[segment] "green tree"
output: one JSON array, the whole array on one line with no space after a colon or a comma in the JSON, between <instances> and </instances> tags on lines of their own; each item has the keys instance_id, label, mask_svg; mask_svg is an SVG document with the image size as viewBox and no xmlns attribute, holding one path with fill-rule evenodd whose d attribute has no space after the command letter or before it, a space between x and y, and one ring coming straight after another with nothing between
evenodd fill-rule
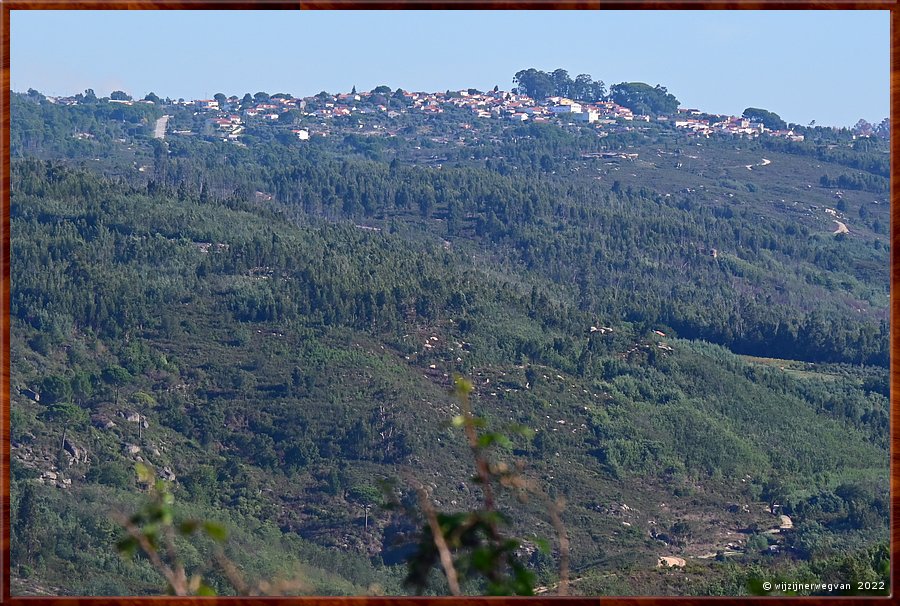
<instances>
[{"instance_id":1,"label":"green tree","mask_svg":"<svg viewBox=\"0 0 900 606\"><path fill-rule=\"evenodd\" d=\"M519 93L524 94L536 100L542 100L547 97L552 96L556 89L556 84L551 74L532 68L515 73L513 80Z\"/></svg>"},{"instance_id":2,"label":"green tree","mask_svg":"<svg viewBox=\"0 0 900 606\"><path fill-rule=\"evenodd\" d=\"M58 375L52 375L47 377L42 381L40 390L42 401L47 404L52 404L68 400L72 397L72 389L70 381L65 377Z\"/></svg>"},{"instance_id":3,"label":"green tree","mask_svg":"<svg viewBox=\"0 0 900 606\"><path fill-rule=\"evenodd\" d=\"M786 122L777 114L764 109L749 107L743 111L742 116L752 121L763 123L765 127L771 130L781 130L787 127Z\"/></svg>"},{"instance_id":4,"label":"green tree","mask_svg":"<svg viewBox=\"0 0 900 606\"><path fill-rule=\"evenodd\" d=\"M132 378L131 374L124 368L118 365L113 365L103 369L102 378L106 383L115 386L115 403L117 406L119 394L120 388L131 380Z\"/></svg>"},{"instance_id":5,"label":"green tree","mask_svg":"<svg viewBox=\"0 0 900 606\"><path fill-rule=\"evenodd\" d=\"M630 109L635 113L644 115L659 114L674 114L680 104L678 100L663 87L658 84L654 87L642 82L619 83L610 87L610 98L616 103Z\"/></svg>"}]
</instances>

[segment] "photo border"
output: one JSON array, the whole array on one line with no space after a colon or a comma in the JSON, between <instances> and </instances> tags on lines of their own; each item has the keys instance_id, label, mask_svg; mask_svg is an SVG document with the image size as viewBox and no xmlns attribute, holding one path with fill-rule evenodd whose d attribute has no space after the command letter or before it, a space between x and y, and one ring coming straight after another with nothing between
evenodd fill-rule
<instances>
[{"instance_id":1,"label":"photo border","mask_svg":"<svg viewBox=\"0 0 900 606\"><path fill-rule=\"evenodd\" d=\"M66 606L161 605L195 603L211 604L232 603L259 605L304 604L321 606L466 605L497 606L527 603L606 604L622 606L730 605L736 602L763 605L786 602L814 606L891 604L892 596L838 597L658 597L403 597L239 597L192 598L160 596L146 597L47 597L11 596L10 587L10 236L10 12L14 10L295 10L373 9L394 10L412 9L429 10L603 10L885 10L890 11L891 218L890 389L890 515L891 587L894 592L900 585L900 577L896 565L900 560L900 527L893 524L900 507L900 434L897 395L900 391L897 362L900 351L900 301L893 296L900 274L900 211L896 197L900 151L897 128L900 95L900 1L841 0L833 2L818 0L736 0L729 2L697 0L646 1L620 0L587 1L497 0L490 2L475 0L339 0L302 2L271 0L252 2L241 0L128 1L0 0L2 23L0 30L0 203L0 502L2 523L0 533L0 603L23 606L38 605Z\"/></svg>"}]
</instances>

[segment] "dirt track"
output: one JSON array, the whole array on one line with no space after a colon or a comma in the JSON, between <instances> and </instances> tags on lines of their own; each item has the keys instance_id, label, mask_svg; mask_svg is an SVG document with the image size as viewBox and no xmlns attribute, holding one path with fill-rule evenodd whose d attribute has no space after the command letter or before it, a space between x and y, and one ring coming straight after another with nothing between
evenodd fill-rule
<instances>
[{"instance_id":1,"label":"dirt track","mask_svg":"<svg viewBox=\"0 0 900 606\"><path fill-rule=\"evenodd\" d=\"M156 121L154 129L154 133L153 137L157 139L165 139L165 133L166 127L170 116L164 115Z\"/></svg>"}]
</instances>

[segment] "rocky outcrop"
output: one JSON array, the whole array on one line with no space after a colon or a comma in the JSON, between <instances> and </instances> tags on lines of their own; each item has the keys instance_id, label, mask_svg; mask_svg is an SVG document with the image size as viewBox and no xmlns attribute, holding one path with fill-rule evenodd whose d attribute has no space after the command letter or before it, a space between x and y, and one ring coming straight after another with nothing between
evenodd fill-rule
<instances>
[{"instance_id":1,"label":"rocky outcrop","mask_svg":"<svg viewBox=\"0 0 900 606\"><path fill-rule=\"evenodd\" d=\"M77 446L68 438L66 438L63 445L65 450L70 456L69 464L71 465L88 462L88 456L87 451Z\"/></svg>"}]
</instances>

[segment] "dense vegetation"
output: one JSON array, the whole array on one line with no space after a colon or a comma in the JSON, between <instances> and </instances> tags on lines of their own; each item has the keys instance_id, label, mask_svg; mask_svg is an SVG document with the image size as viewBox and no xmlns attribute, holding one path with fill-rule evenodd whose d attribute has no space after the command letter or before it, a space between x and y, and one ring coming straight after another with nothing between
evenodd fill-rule
<instances>
[{"instance_id":1,"label":"dense vegetation","mask_svg":"<svg viewBox=\"0 0 900 606\"><path fill-rule=\"evenodd\" d=\"M404 476L428 485L442 510L463 511L479 501L468 486L464 439L448 422L459 412L447 392L454 372L474 379L473 406L491 426L523 425L537 432L504 445L552 495L565 497L575 593L741 593L760 575L794 574L833 582L836 568L884 575L878 546L887 537L888 378L888 202L871 185L853 189L826 176L872 185L887 176L883 142L863 148L839 133L809 130L807 143L690 138L664 125L605 133L550 125L504 126L486 120L474 136L451 109L441 116L402 116L398 137L363 136L357 123L335 120L330 136L302 142L290 137L291 122L249 128L242 147L202 136L202 119L173 106L172 124L190 125L199 135L150 140L155 106L53 105L35 96L14 96L12 140L13 579L19 592L153 593L161 586L146 560L128 566L112 549L119 534L108 513L135 508L137 486L131 470L137 459L170 476L184 512L221 521L238 541L229 555L249 573L270 578L300 569L316 593L401 593L414 522L378 505L380 480L398 480L399 499L416 499ZM520 536L538 543L553 534L540 503L500 502ZM521 554L540 584L555 582L555 554L525 547ZM656 570L658 555L689 557L688 572ZM776 513L791 516L794 528L777 532ZM194 565L204 560L203 544L188 553ZM850 226L849 234L833 234L838 219Z\"/></svg>"}]
</instances>

